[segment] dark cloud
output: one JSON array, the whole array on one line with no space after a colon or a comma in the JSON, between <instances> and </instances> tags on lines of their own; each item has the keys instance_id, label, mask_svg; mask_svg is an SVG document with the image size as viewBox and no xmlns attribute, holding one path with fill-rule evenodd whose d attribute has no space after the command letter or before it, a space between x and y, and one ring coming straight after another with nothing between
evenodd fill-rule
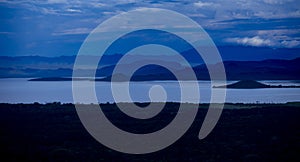
<instances>
[{"instance_id":1,"label":"dark cloud","mask_svg":"<svg viewBox=\"0 0 300 162\"><path fill-rule=\"evenodd\" d=\"M262 46L279 48L299 48L300 12L300 1L294 0L230 0L226 1L212 0L208 1L204 0L191 0L181 1L173 0L163 1L147 0L143 1L131 0L127 1L123 0L100 1L94 0L78 1L80 0L50 0L46 1L36 0L29 1L25 0L14 1L6 0L0 0L0 18L1 22L0 29L0 42L5 48L0 48L0 55L74 55L80 44L92 29L106 19L119 13L142 7L155 7L173 10L188 16L197 22L206 29L218 45L229 45ZM65 49L58 49L63 46Z\"/></svg>"}]
</instances>

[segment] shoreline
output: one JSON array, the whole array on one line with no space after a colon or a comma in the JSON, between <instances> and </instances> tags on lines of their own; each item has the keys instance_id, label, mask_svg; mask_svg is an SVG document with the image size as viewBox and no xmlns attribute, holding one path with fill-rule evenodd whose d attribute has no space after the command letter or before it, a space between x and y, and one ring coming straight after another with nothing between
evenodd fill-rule
<instances>
[{"instance_id":1,"label":"shoreline","mask_svg":"<svg viewBox=\"0 0 300 162\"><path fill-rule=\"evenodd\" d=\"M300 109L300 101L291 101L293 102L277 103L274 102L270 103L263 103L259 102L251 103L234 103L230 102L222 103L192 103L184 102L186 103L174 102L165 102L165 104L181 104L185 105L185 104L189 105L189 104L202 106L206 106L212 104L223 104L224 106L223 110L224 109L233 109L228 107L233 106L242 106L246 107L261 106L286 106L299 107ZM21 103L10 103L0 102L0 107L6 105L39 105L43 106L48 105L55 105L59 106L68 105L86 105L84 106L92 105L96 105L98 104L102 106L103 105L107 105L126 104L132 104L132 102L120 102L116 103L114 102L94 103L83 103L57 102L47 102L43 103L39 102ZM150 103L164 104L162 103L164 102L134 102L135 104L140 105L147 105Z\"/></svg>"}]
</instances>

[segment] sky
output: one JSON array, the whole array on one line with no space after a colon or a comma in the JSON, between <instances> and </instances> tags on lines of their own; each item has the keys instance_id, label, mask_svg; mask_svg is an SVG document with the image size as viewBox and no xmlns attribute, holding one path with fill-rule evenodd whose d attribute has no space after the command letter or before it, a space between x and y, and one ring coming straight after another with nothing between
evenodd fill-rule
<instances>
[{"instance_id":1,"label":"sky","mask_svg":"<svg viewBox=\"0 0 300 162\"><path fill-rule=\"evenodd\" d=\"M115 15L132 10L147 7L169 9L185 15L191 18L203 27L211 37L217 46L238 46L279 49L300 49L300 0L225 0L227 1L215 0L208 1L188 0L184 1L178 0L157 1L153 0L140 1L134 0L106 0L102 1L90 0L81 1L77 0L32 0L28 1L24 0L13 1L7 0L0 0L0 56L25 56L32 55L49 56L76 55L82 43L88 35L97 25Z\"/></svg>"}]
</instances>

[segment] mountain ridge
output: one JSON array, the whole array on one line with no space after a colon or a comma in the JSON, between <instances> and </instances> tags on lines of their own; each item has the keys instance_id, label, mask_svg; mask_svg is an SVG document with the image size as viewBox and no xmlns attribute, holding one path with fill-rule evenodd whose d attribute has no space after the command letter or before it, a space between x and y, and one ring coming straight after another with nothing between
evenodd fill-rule
<instances>
[{"instance_id":1,"label":"mountain ridge","mask_svg":"<svg viewBox=\"0 0 300 162\"><path fill-rule=\"evenodd\" d=\"M223 63L228 80L300 80L300 57L295 59L289 60L281 60L275 59L260 61L224 61ZM70 68L44 69L39 69L27 68L23 69L13 68L0 68L0 78L28 78L51 77L72 77L73 70ZM161 80L174 80L174 75L167 70L162 68L164 67L148 65L148 67L141 68L134 73L135 78L132 80L145 80L158 78ZM195 73L198 80L210 80L208 71L206 66L210 66L213 68L218 68L222 64L218 63L211 65L207 65L203 64L193 67ZM107 78L103 80L109 81L109 77L111 77L113 72L114 66L107 66L97 69L96 73L96 77L102 77ZM87 74L91 74L92 70L76 69L81 71L83 78ZM183 68L180 68L175 72L184 75L187 71ZM126 69L126 66L130 66L130 64L121 67Z\"/></svg>"}]
</instances>

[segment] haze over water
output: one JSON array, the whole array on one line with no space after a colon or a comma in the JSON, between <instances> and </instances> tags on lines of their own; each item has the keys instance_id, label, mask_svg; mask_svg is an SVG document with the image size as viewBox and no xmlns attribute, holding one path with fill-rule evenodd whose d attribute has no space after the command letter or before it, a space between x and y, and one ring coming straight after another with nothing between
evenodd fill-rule
<instances>
[{"instance_id":1,"label":"haze over water","mask_svg":"<svg viewBox=\"0 0 300 162\"><path fill-rule=\"evenodd\" d=\"M0 103L31 103L35 102L46 103L52 102L73 103L72 92L72 82L68 81L56 82L37 82L27 81L28 79L24 78L20 79L12 78L7 79L0 79ZM300 101L300 88L265 88L261 89L227 89L226 102L235 103L283 103L296 101ZM168 96L168 101L179 102L180 100L180 90L177 81L148 81L144 82L132 82L130 85L130 91L133 92L131 97L134 102L149 102L149 89L155 85L160 85L165 88ZM110 82L95 82L96 92L99 103L114 102L110 89ZM200 103L210 103L210 81L198 81L200 89ZM294 81L261 81L262 83L274 85L300 85L300 82ZM80 81L84 83L89 81ZM227 83L231 83L235 81L230 81ZM125 83L117 83L121 85ZM124 102L131 102L129 101L121 101Z\"/></svg>"}]
</instances>

